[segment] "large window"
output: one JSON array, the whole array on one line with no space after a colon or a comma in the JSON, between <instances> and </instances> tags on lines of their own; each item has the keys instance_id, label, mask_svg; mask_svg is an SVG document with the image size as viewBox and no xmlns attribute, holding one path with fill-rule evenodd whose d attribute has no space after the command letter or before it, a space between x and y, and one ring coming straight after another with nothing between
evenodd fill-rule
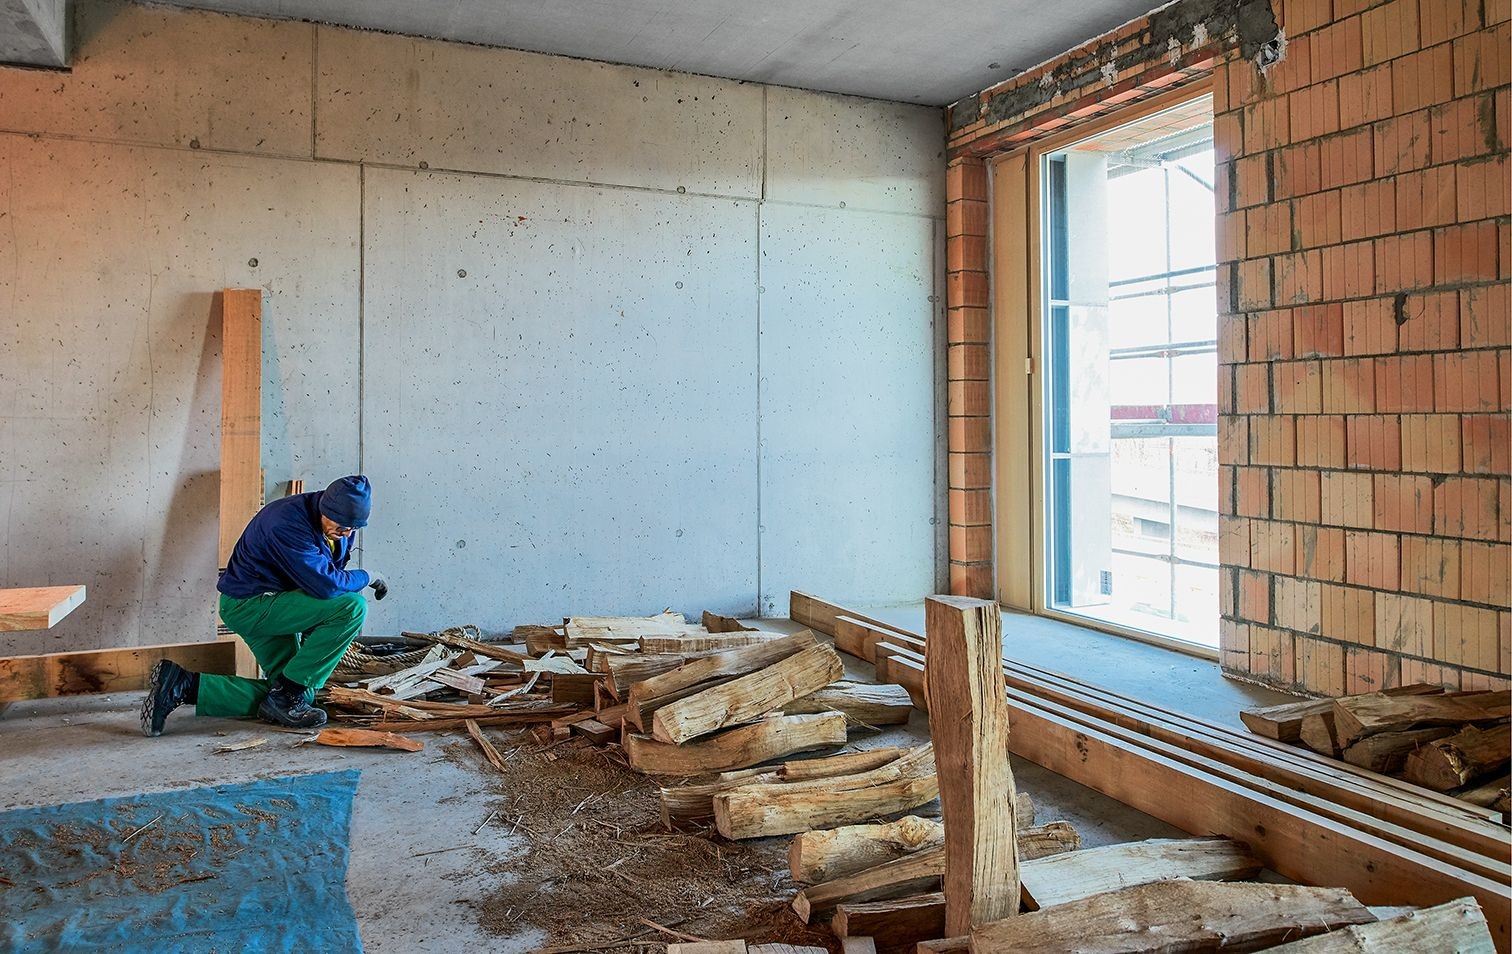
<instances>
[{"instance_id":1,"label":"large window","mask_svg":"<svg viewBox=\"0 0 1512 954\"><path fill-rule=\"evenodd\" d=\"M1044 605L1049 609L1206 646L1216 646L1218 614L1216 403L1216 322L1212 121L1211 98L1205 96L1041 155L1039 172L1041 220L1044 478Z\"/></svg>"}]
</instances>

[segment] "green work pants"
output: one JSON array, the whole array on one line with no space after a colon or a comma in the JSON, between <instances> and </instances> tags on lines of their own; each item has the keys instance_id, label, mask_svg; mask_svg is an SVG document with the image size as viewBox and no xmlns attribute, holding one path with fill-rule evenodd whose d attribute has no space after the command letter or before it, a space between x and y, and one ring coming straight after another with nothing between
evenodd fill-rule
<instances>
[{"instance_id":1,"label":"green work pants","mask_svg":"<svg viewBox=\"0 0 1512 954\"><path fill-rule=\"evenodd\" d=\"M346 593L331 599L318 599L298 590L240 599L220 595L220 615L225 624L247 643L268 680L205 673L200 676L196 709L196 715L228 717L254 717L269 690L269 680L281 674L291 681L310 688L309 699L313 702L313 691L323 686L354 639L360 634L366 611L366 600L358 593Z\"/></svg>"}]
</instances>

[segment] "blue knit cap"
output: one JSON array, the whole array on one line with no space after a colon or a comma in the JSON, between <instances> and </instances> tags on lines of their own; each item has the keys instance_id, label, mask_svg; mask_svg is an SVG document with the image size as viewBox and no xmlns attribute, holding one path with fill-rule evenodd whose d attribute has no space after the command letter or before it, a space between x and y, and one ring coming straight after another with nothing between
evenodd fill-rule
<instances>
[{"instance_id":1,"label":"blue knit cap","mask_svg":"<svg viewBox=\"0 0 1512 954\"><path fill-rule=\"evenodd\" d=\"M342 477L331 483L323 493L320 503L320 513L342 527L362 528L367 525L371 509L371 488L368 479L361 475Z\"/></svg>"}]
</instances>

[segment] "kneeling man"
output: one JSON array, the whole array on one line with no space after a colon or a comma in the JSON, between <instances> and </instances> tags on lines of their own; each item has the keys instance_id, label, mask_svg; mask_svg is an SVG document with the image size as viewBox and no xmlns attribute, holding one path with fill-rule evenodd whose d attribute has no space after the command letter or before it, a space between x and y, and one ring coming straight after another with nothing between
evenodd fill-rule
<instances>
[{"instance_id":1,"label":"kneeling man","mask_svg":"<svg viewBox=\"0 0 1512 954\"><path fill-rule=\"evenodd\" d=\"M323 686L362 627L367 607L360 590L371 586L378 600L388 593L382 575L373 570L347 570L354 531L367 525L371 507L371 487L365 476L345 476L321 491L294 495L269 503L252 519L238 541L218 584L220 617L228 627L249 645L267 680L188 671L167 659L154 665L140 718L145 734L159 736L169 713L182 704L195 704L198 716L255 717L283 726L307 729L325 724L326 712L313 706L315 691Z\"/></svg>"}]
</instances>

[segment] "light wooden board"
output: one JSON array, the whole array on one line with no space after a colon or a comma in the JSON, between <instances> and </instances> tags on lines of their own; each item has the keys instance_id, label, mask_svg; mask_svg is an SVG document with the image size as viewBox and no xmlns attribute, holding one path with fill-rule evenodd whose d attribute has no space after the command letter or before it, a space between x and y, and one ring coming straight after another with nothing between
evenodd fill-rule
<instances>
[{"instance_id":1,"label":"light wooden board","mask_svg":"<svg viewBox=\"0 0 1512 954\"><path fill-rule=\"evenodd\" d=\"M224 289L222 293L222 376L219 541L219 567L224 569L242 532L263 503L261 460L262 289ZM260 670L249 648L236 637L227 637L235 642L236 674L254 678Z\"/></svg>"},{"instance_id":2,"label":"light wooden board","mask_svg":"<svg viewBox=\"0 0 1512 954\"><path fill-rule=\"evenodd\" d=\"M234 665L233 644L223 641L202 642L0 658L0 703L78 694L133 691L145 688L151 668L160 659L170 659L192 671L225 674L231 673Z\"/></svg>"},{"instance_id":3,"label":"light wooden board","mask_svg":"<svg viewBox=\"0 0 1512 954\"><path fill-rule=\"evenodd\" d=\"M40 630L50 629L85 601L86 589L84 585L55 586L0 589L0 632Z\"/></svg>"}]
</instances>

